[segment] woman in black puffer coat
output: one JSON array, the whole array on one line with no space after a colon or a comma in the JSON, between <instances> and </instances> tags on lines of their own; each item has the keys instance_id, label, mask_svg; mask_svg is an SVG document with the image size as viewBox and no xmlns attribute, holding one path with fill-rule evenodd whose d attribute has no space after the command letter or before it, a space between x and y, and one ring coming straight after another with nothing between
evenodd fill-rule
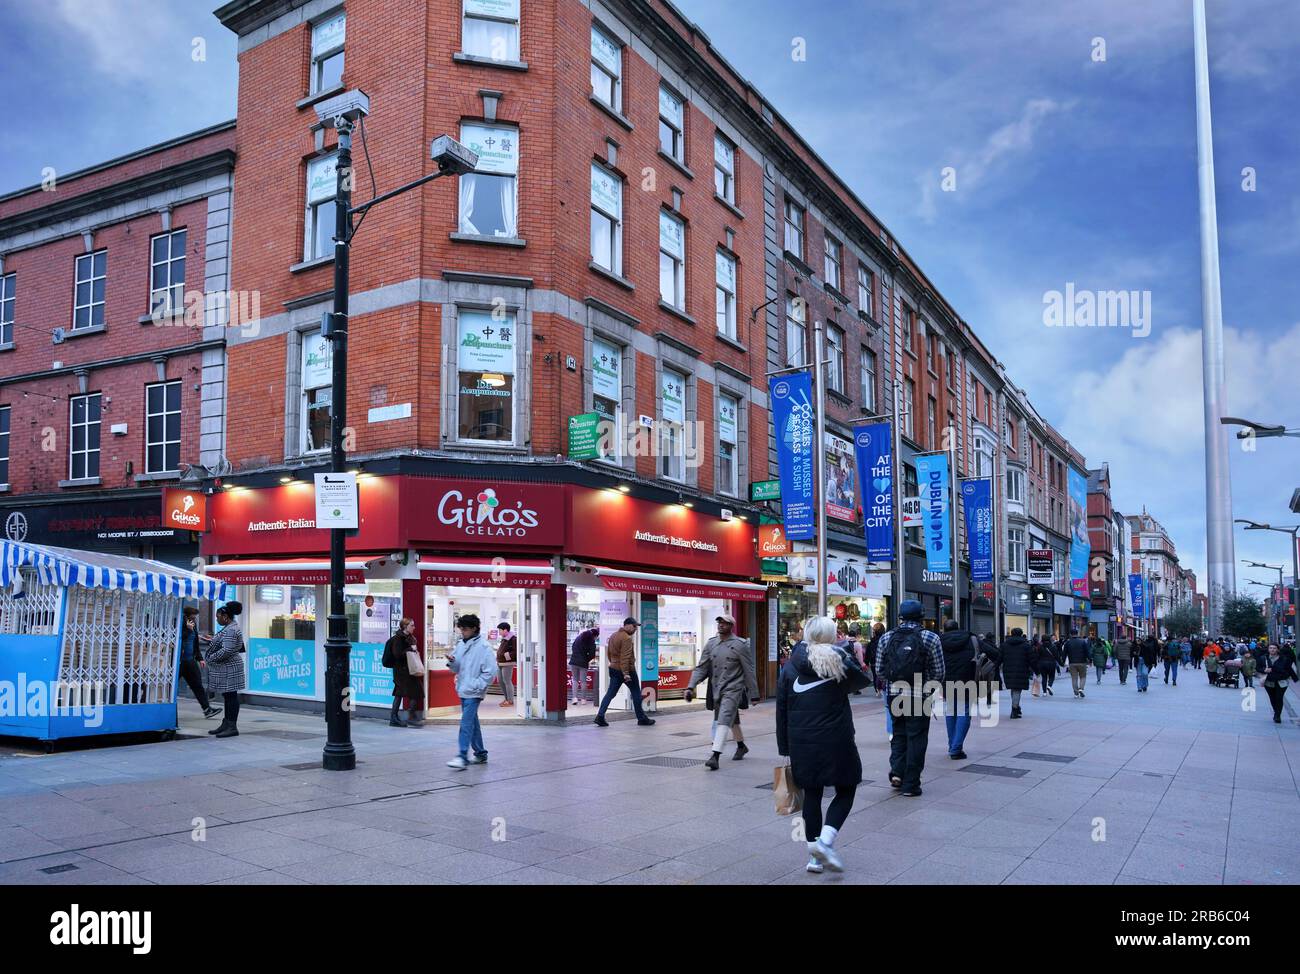
<instances>
[{"instance_id":1,"label":"woman in black puffer coat","mask_svg":"<svg viewBox=\"0 0 1300 974\"><path fill-rule=\"evenodd\" d=\"M1028 688L1037 663L1036 654L1020 628L1013 628L1009 637L1003 643L1000 649L1002 656L1002 677L1004 685L1011 693L1012 710L1010 716L1014 719L1020 717L1020 694Z\"/></svg>"},{"instance_id":2,"label":"woman in black puffer coat","mask_svg":"<svg viewBox=\"0 0 1300 974\"><path fill-rule=\"evenodd\" d=\"M856 745L850 694L867 686L867 677L852 653L835 647L836 625L828 617L814 617L804 627L805 640L794 647L779 677L776 705L776 724L778 753L789 758L795 784L804 791L803 816L810 860L807 871L820 873L826 864L834 871L842 871L843 863L833 847L835 836L850 812L863 769ZM827 786L835 790L823 827L821 802Z\"/></svg>"},{"instance_id":3,"label":"woman in black puffer coat","mask_svg":"<svg viewBox=\"0 0 1300 974\"><path fill-rule=\"evenodd\" d=\"M1057 659L1049 647L1040 644L1037 671L1041 675L1043 688L1047 695L1054 695L1052 689L1059 666Z\"/></svg>"}]
</instances>

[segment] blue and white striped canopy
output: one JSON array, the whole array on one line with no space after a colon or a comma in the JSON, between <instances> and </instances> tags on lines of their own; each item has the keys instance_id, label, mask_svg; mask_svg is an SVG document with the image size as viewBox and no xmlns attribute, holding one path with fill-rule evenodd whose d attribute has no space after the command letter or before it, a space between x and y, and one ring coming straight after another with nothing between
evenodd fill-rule
<instances>
[{"instance_id":1,"label":"blue and white striped canopy","mask_svg":"<svg viewBox=\"0 0 1300 974\"><path fill-rule=\"evenodd\" d=\"M152 560L48 546L0 540L0 588L11 585L22 567L31 567L42 584L91 588L118 589L134 592L160 593L175 597L223 601L230 597L228 583Z\"/></svg>"}]
</instances>

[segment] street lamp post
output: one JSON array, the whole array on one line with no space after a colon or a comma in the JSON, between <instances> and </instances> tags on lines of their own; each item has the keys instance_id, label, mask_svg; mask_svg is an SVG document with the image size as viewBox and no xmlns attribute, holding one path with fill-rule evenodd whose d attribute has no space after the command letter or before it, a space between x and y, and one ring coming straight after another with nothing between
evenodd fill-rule
<instances>
[{"instance_id":1,"label":"street lamp post","mask_svg":"<svg viewBox=\"0 0 1300 974\"><path fill-rule=\"evenodd\" d=\"M1300 524L1286 527L1277 527L1247 519L1236 519L1234 523L1245 525L1245 530L1264 530L1288 535L1291 540L1290 544L1293 567L1293 578L1289 600L1289 604L1297 607L1297 625L1300 625Z\"/></svg>"},{"instance_id":2,"label":"street lamp post","mask_svg":"<svg viewBox=\"0 0 1300 974\"><path fill-rule=\"evenodd\" d=\"M363 91L348 91L316 105L318 122L337 131L333 304L333 312L325 316L323 330L331 343L331 472L343 474L346 462L345 441L347 422L347 367L349 315L350 244L356 228L352 218L359 214L362 219L377 204L444 175L459 175L475 169L478 155L444 135L432 143L431 154L438 170L354 207L351 200L353 130L369 112L369 100ZM354 770L357 756L350 735L350 712L343 704L350 682L349 664L350 644L347 635L344 594L346 529L330 528L330 598L326 641L325 704L327 736L321 763L324 770Z\"/></svg>"}]
</instances>

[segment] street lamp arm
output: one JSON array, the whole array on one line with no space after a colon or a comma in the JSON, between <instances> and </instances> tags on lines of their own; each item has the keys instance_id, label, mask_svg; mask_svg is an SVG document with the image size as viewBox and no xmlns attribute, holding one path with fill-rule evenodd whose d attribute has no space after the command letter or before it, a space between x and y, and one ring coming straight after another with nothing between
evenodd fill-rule
<instances>
[{"instance_id":1,"label":"street lamp arm","mask_svg":"<svg viewBox=\"0 0 1300 974\"><path fill-rule=\"evenodd\" d=\"M352 207L348 211L350 215L364 215L369 209L386 200L418 187L435 179L447 174L439 170L426 175L395 189L375 197L370 200Z\"/></svg>"}]
</instances>

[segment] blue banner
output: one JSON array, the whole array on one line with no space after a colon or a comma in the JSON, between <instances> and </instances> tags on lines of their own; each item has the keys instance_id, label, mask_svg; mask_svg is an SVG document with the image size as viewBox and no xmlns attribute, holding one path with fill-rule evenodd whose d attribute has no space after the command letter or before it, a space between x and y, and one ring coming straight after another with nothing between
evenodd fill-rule
<instances>
[{"instance_id":1,"label":"blue banner","mask_svg":"<svg viewBox=\"0 0 1300 974\"><path fill-rule=\"evenodd\" d=\"M1087 497L1087 483L1085 477L1073 468L1068 468L1068 522L1070 534L1069 558L1072 594L1077 598L1087 599L1091 596L1088 574L1091 555L1091 546L1088 528Z\"/></svg>"},{"instance_id":2,"label":"blue banner","mask_svg":"<svg viewBox=\"0 0 1300 974\"><path fill-rule=\"evenodd\" d=\"M787 538L794 540L813 539L815 532L814 479L814 450L823 446L815 443L815 421L811 393L811 377L806 371L770 377L769 386L772 418L774 425L781 489L781 502Z\"/></svg>"},{"instance_id":3,"label":"blue banner","mask_svg":"<svg viewBox=\"0 0 1300 974\"><path fill-rule=\"evenodd\" d=\"M854 443L868 560L873 561L888 562L894 559L894 525L893 512L891 428L889 422L859 426L854 429Z\"/></svg>"},{"instance_id":4,"label":"blue banner","mask_svg":"<svg viewBox=\"0 0 1300 974\"><path fill-rule=\"evenodd\" d=\"M951 571L949 481L948 457L946 453L917 456L918 487L921 500L923 537L926 550L927 569L932 572L947 573Z\"/></svg>"},{"instance_id":5,"label":"blue banner","mask_svg":"<svg viewBox=\"0 0 1300 974\"><path fill-rule=\"evenodd\" d=\"M1139 574L1128 574L1130 597L1130 612L1133 617L1140 619L1146 617L1144 582L1143 576Z\"/></svg>"},{"instance_id":6,"label":"blue banner","mask_svg":"<svg viewBox=\"0 0 1300 974\"><path fill-rule=\"evenodd\" d=\"M971 582L993 581L993 538L992 485L989 479L965 480L962 485L965 524L970 560Z\"/></svg>"}]
</instances>

